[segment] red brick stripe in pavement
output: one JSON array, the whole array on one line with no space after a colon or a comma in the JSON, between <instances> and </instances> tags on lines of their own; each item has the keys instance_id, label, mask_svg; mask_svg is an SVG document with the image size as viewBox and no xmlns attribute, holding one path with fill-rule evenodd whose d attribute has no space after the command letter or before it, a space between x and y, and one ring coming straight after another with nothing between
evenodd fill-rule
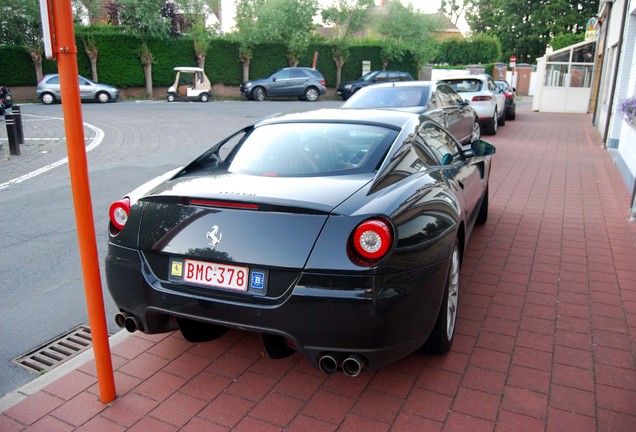
<instances>
[{"instance_id":1,"label":"red brick stripe in pavement","mask_svg":"<svg viewBox=\"0 0 636 432\"><path fill-rule=\"evenodd\" d=\"M629 194L588 115L535 113L524 107L495 137L486 137L497 146L490 188L490 214L488 223L476 230L464 258L457 338L449 355L437 357L416 353L381 370L352 379L339 374L327 376L309 366L299 355L283 360L266 359L256 335L233 330L219 340L203 344L189 344L177 333L153 336L136 334L112 348L118 397L111 405L100 404L92 360L0 414L1 432L26 431L290 431L532 431L636 431L636 223L628 223Z\"/></svg>"}]
</instances>

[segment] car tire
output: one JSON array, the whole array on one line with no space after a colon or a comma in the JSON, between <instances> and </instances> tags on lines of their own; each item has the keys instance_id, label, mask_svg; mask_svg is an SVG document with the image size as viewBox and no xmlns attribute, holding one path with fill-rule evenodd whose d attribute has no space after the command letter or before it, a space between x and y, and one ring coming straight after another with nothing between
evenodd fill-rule
<instances>
[{"instance_id":1,"label":"car tire","mask_svg":"<svg viewBox=\"0 0 636 432\"><path fill-rule=\"evenodd\" d=\"M470 140L469 144L481 138L481 128L478 122L475 120L473 124L472 131L470 136Z\"/></svg>"},{"instance_id":2,"label":"car tire","mask_svg":"<svg viewBox=\"0 0 636 432\"><path fill-rule=\"evenodd\" d=\"M484 195L484 196L476 221L476 223L482 225L486 223L488 219L489 199L489 189L487 185Z\"/></svg>"},{"instance_id":3,"label":"car tire","mask_svg":"<svg viewBox=\"0 0 636 432\"><path fill-rule=\"evenodd\" d=\"M515 120L516 116L516 108L511 108L507 113L507 120Z\"/></svg>"},{"instance_id":4,"label":"car tire","mask_svg":"<svg viewBox=\"0 0 636 432\"><path fill-rule=\"evenodd\" d=\"M450 259L449 269L446 282L441 305L437 320L433 329L425 345L425 350L432 354L444 354L449 351L454 337L457 317L457 309L459 302L459 287L461 259L459 241L456 239Z\"/></svg>"},{"instance_id":5,"label":"car tire","mask_svg":"<svg viewBox=\"0 0 636 432\"><path fill-rule=\"evenodd\" d=\"M202 93L199 98L200 101L203 102L208 102L210 95L206 93Z\"/></svg>"},{"instance_id":6,"label":"car tire","mask_svg":"<svg viewBox=\"0 0 636 432\"><path fill-rule=\"evenodd\" d=\"M304 95L304 99L310 102L313 102L319 99L319 90L314 87L308 87L305 91Z\"/></svg>"},{"instance_id":7,"label":"car tire","mask_svg":"<svg viewBox=\"0 0 636 432\"><path fill-rule=\"evenodd\" d=\"M484 125L484 131L483 129L484 134L489 135L496 135L498 127L497 120L497 112L495 111L493 119Z\"/></svg>"},{"instance_id":8,"label":"car tire","mask_svg":"<svg viewBox=\"0 0 636 432\"><path fill-rule=\"evenodd\" d=\"M504 114L503 112L500 118L499 116L497 123L498 121L498 126L504 126L506 122L506 116L505 111L504 109Z\"/></svg>"},{"instance_id":9,"label":"car tire","mask_svg":"<svg viewBox=\"0 0 636 432\"><path fill-rule=\"evenodd\" d=\"M167 94L166 98L168 102L174 102L176 97L175 96L173 93L168 93L170 94Z\"/></svg>"},{"instance_id":10,"label":"car tire","mask_svg":"<svg viewBox=\"0 0 636 432\"><path fill-rule=\"evenodd\" d=\"M55 103L56 99L54 95L50 93L43 93L41 96L41 100L44 104L49 105Z\"/></svg>"},{"instance_id":11,"label":"car tire","mask_svg":"<svg viewBox=\"0 0 636 432\"><path fill-rule=\"evenodd\" d=\"M96 100L101 103L106 103L110 101L110 96L108 93L104 92L101 92L96 95Z\"/></svg>"},{"instance_id":12,"label":"car tire","mask_svg":"<svg viewBox=\"0 0 636 432\"><path fill-rule=\"evenodd\" d=\"M265 100L266 96L265 89L262 87L256 87L252 92L252 99L256 101L261 101Z\"/></svg>"}]
</instances>

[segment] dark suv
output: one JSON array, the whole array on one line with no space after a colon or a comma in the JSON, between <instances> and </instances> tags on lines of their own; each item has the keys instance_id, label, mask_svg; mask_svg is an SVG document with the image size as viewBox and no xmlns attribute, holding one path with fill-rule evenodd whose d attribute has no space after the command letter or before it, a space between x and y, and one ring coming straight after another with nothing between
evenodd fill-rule
<instances>
[{"instance_id":1,"label":"dark suv","mask_svg":"<svg viewBox=\"0 0 636 432\"><path fill-rule=\"evenodd\" d=\"M262 101L267 97L297 97L302 100L313 102L326 93L326 86L324 77L318 70L306 67L290 67L278 71L266 78L248 81L241 84L240 89L241 94L250 100Z\"/></svg>"},{"instance_id":2,"label":"dark suv","mask_svg":"<svg viewBox=\"0 0 636 432\"><path fill-rule=\"evenodd\" d=\"M371 71L362 76L359 80L353 81L343 82L338 86L337 93L344 100L346 100L359 89L375 83L405 81L413 81L412 77L408 72L394 71Z\"/></svg>"}]
</instances>

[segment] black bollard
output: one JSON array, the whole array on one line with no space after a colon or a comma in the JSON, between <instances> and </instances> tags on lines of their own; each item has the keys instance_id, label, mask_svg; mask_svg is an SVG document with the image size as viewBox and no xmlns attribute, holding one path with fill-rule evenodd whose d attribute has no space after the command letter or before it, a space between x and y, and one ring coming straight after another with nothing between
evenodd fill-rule
<instances>
[{"instance_id":1,"label":"black bollard","mask_svg":"<svg viewBox=\"0 0 636 432\"><path fill-rule=\"evenodd\" d=\"M24 137L22 120L21 115L21 110L20 106L16 105L13 105L11 109L13 115L14 115L16 127L17 128L18 140L19 144L24 144Z\"/></svg>"},{"instance_id":2,"label":"black bollard","mask_svg":"<svg viewBox=\"0 0 636 432\"><path fill-rule=\"evenodd\" d=\"M16 124L15 116L12 114L5 113L5 121L9 143L10 155L20 155L19 140Z\"/></svg>"}]
</instances>

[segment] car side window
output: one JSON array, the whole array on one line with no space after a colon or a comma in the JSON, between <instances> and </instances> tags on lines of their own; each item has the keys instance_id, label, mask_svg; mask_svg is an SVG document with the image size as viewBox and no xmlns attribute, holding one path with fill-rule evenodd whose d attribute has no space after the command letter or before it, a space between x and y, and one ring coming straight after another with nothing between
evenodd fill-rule
<instances>
[{"instance_id":1,"label":"car side window","mask_svg":"<svg viewBox=\"0 0 636 432\"><path fill-rule=\"evenodd\" d=\"M47 84L60 84L60 81L59 76L53 76L55 77L51 77L47 82Z\"/></svg>"},{"instance_id":2,"label":"car side window","mask_svg":"<svg viewBox=\"0 0 636 432\"><path fill-rule=\"evenodd\" d=\"M307 77L303 71L297 70L292 70L291 77L292 78L307 78Z\"/></svg>"},{"instance_id":3,"label":"car side window","mask_svg":"<svg viewBox=\"0 0 636 432\"><path fill-rule=\"evenodd\" d=\"M82 85L90 85L90 83L85 79L80 77L79 80L79 84Z\"/></svg>"},{"instance_id":4,"label":"car side window","mask_svg":"<svg viewBox=\"0 0 636 432\"><path fill-rule=\"evenodd\" d=\"M463 98L449 86L443 85L445 86L441 86L444 88L444 92L448 95L450 99L452 104L457 105L462 105L463 103Z\"/></svg>"},{"instance_id":5,"label":"car side window","mask_svg":"<svg viewBox=\"0 0 636 432\"><path fill-rule=\"evenodd\" d=\"M431 122L427 122L422 125L418 133L422 140L426 143L426 147L431 150L437 162L436 165L445 165L453 163L462 158L462 154L455 141L450 134L445 131L439 126Z\"/></svg>"},{"instance_id":6,"label":"car side window","mask_svg":"<svg viewBox=\"0 0 636 432\"><path fill-rule=\"evenodd\" d=\"M404 72L400 72L399 75L399 81L410 81L409 76L408 74Z\"/></svg>"},{"instance_id":7,"label":"car side window","mask_svg":"<svg viewBox=\"0 0 636 432\"><path fill-rule=\"evenodd\" d=\"M375 77L375 81L378 82L383 82L387 81L388 77L388 73L386 72L379 72Z\"/></svg>"},{"instance_id":8,"label":"car side window","mask_svg":"<svg viewBox=\"0 0 636 432\"><path fill-rule=\"evenodd\" d=\"M287 70L282 70L284 71L281 71L274 76L277 80L285 79L289 79L291 76L291 71Z\"/></svg>"},{"instance_id":9,"label":"car side window","mask_svg":"<svg viewBox=\"0 0 636 432\"><path fill-rule=\"evenodd\" d=\"M443 105L444 107L453 105L453 102L446 90L445 86L441 86L440 88L439 86L437 93L442 107Z\"/></svg>"}]
</instances>

